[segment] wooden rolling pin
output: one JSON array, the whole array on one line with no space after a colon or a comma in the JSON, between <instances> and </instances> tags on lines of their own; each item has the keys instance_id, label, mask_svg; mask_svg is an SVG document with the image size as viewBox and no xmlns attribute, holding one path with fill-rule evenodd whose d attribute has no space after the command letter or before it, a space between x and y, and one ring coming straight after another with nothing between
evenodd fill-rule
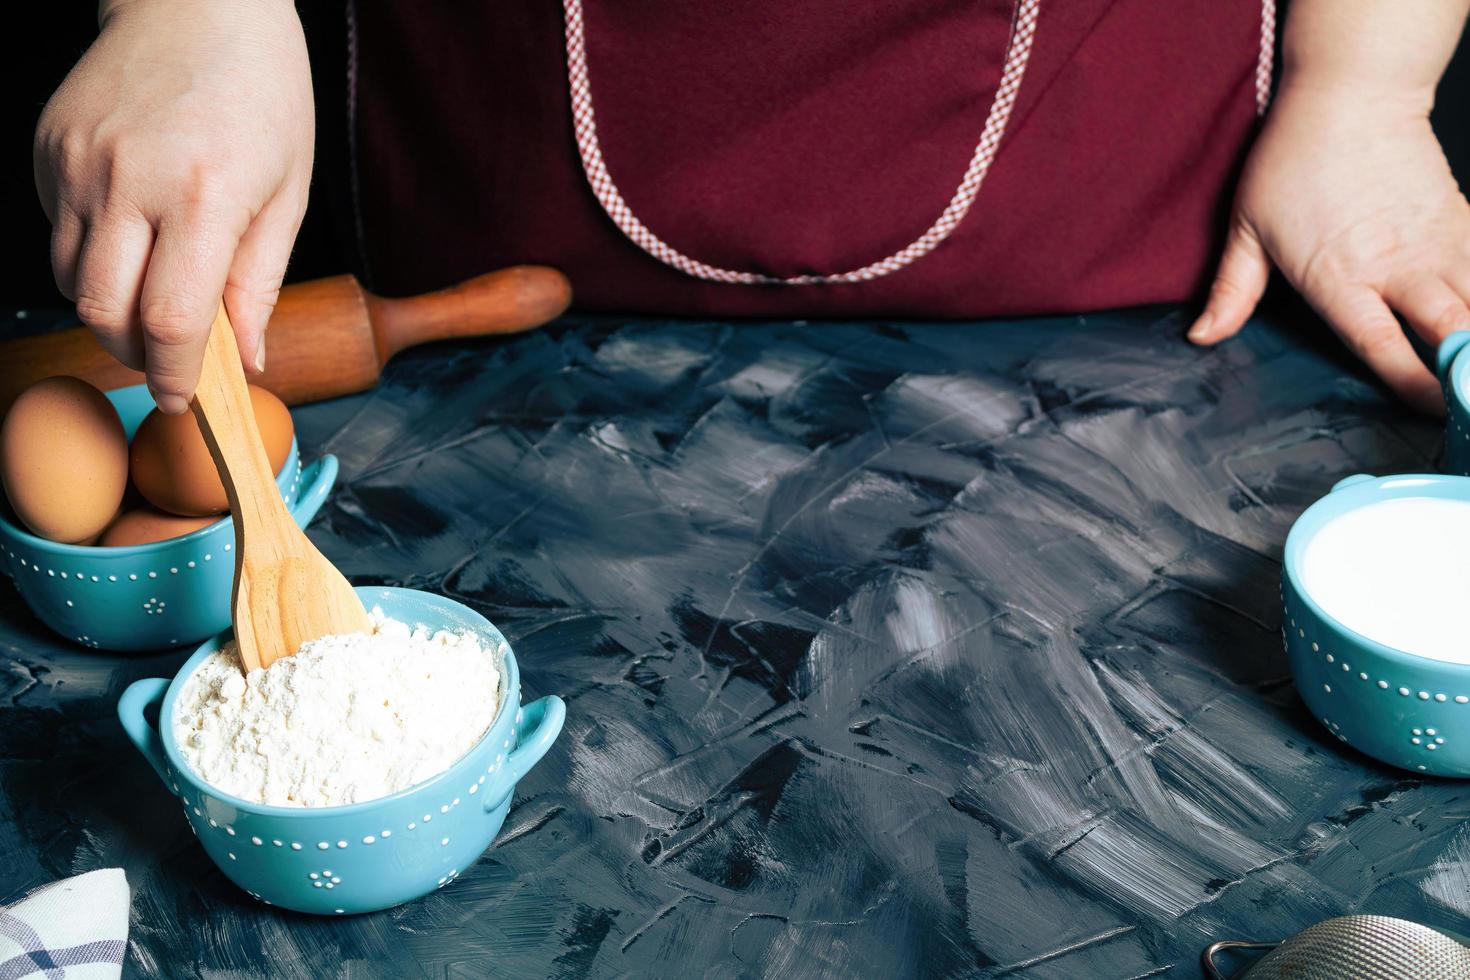
<instances>
[{"instance_id":1,"label":"wooden rolling pin","mask_svg":"<svg viewBox=\"0 0 1470 980\"><path fill-rule=\"evenodd\" d=\"M437 340L526 331L555 318L567 308L572 293L565 277L553 268L518 265L487 274L439 291L402 299L381 298L368 292L349 274L283 287L268 328L267 371L257 382L292 405L358 392L374 386L388 358L408 347ZM124 366L103 350L86 328L77 328L0 342L0 415L20 392L38 380L61 373L82 378L104 390L143 382L143 375Z\"/></svg>"}]
</instances>

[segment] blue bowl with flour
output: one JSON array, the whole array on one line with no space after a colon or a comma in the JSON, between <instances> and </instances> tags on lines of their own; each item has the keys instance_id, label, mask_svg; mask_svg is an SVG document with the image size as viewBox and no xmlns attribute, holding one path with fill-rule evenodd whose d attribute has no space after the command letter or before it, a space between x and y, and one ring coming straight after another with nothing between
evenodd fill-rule
<instances>
[{"instance_id":1,"label":"blue bowl with flour","mask_svg":"<svg viewBox=\"0 0 1470 980\"><path fill-rule=\"evenodd\" d=\"M147 650L198 643L229 626L234 557L234 528L228 515L210 525L183 536L149 544L123 547L84 546L53 542L30 534L0 506L0 568L11 577L24 601L42 622L64 637L85 646L120 651ZM277 486L297 523L304 528L324 503L337 477L338 461L328 454L302 469L295 439L277 478ZM138 385L107 392L130 440L154 403L145 386Z\"/></svg>"},{"instance_id":2,"label":"blue bowl with flour","mask_svg":"<svg viewBox=\"0 0 1470 980\"><path fill-rule=\"evenodd\" d=\"M172 680L156 678L137 681L124 692L117 709L125 731L181 805L186 819L208 855L230 880L259 901L298 911L326 915L344 915L385 909L426 895L454 880L489 847L504 822L516 783L544 756L562 729L566 709L560 697L548 696L522 707L517 660L500 631L472 609L444 597L409 589L366 587L356 589L366 608L378 607L390 618L435 630L470 631L500 659L500 705L487 732L466 755L443 773L390 796L346 806L312 808L268 806L225 794L202 782L183 759L172 735L176 702L188 676L230 637L226 632L201 645ZM153 707L160 708L157 728L145 715Z\"/></svg>"},{"instance_id":3,"label":"blue bowl with flour","mask_svg":"<svg viewBox=\"0 0 1470 980\"><path fill-rule=\"evenodd\" d=\"M1284 605L1282 631L1295 682L1304 702L1334 737L1375 758L1409 771L1459 777L1470 776L1470 664L1419 655L1381 643L1349 628L1324 610L1322 602L1311 594L1303 572L1307 551L1314 537L1333 520L1384 502L1421 500L1470 503L1470 477L1432 474L1411 474L1376 478L1361 475L1347 478L1303 513L1287 535L1281 596Z\"/></svg>"}]
</instances>

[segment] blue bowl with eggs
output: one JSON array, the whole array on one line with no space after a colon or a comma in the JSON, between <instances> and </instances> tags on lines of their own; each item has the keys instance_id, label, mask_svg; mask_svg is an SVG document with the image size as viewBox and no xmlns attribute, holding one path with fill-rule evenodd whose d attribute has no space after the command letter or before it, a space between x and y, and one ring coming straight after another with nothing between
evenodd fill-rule
<instances>
[{"instance_id":1,"label":"blue bowl with eggs","mask_svg":"<svg viewBox=\"0 0 1470 980\"><path fill-rule=\"evenodd\" d=\"M149 650L199 642L229 626L234 561L234 528L229 516L187 535L144 545L113 547L61 544L32 535L0 506L0 568L11 577L27 606L53 631L84 646L120 651ZM276 477L278 486L298 525L305 527L325 501L339 472L336 458L327 454L303 469L294 437L286 460ZM106 396L117 410L129 440L155 403L142 385L109 391Z\"/></svg>"},{"instance_id":2,"label":"blue bowl with eggs","mask_svg":"<svg viewBox=\"0 0 1470 980\"><path fill-rule=\"evenodd\" d=\"M444 772L395 794L353 805L317 808L268 806L227 795L202 782L186 764L172 735L177 700L189 675L230 637L224 633L200 646L172 680L157 678L137 681L125 691L117 707L124 729L170 791L178 797L187 821L209 856L230 880L261 902L303 912L336 916L373 911L402 904L442 888L475 862L490 845L504 822L516 783L544 756L563 728L566 707L560 697L548 696L522 707L517 660L501 632L471 608L443 597L406 588L361 587L355 590L367 608L378 607L390 618L435 630L472 631L487 649L498 651L501 685L499 705L489 729L469 752ZM159 709L157 728L146 715L153 706Z\"/></svg>"},{"instance_id":3,"label":"blue bowl with eggs","mask_svg":"<svg viewBox=\"0 0 1470 980\"><path fill-rule=\"evenodd\" d=\"M1382 502L1424 499L1470 503L1470 477L1432 474L1409 474L1376 478L1364 475L1348 477L1306 510L1294 524L1286 541L1281 597L1284 605L1282 632L1294 679L1303 701L1333 736L1374 758L1413 772L1460 777L1470 776L1470 665L1422 656L1380 643L1347 627L1327 613L1304 584L1303 566L1311 540L1332 520Z\"/></svg>"}]
</instances>

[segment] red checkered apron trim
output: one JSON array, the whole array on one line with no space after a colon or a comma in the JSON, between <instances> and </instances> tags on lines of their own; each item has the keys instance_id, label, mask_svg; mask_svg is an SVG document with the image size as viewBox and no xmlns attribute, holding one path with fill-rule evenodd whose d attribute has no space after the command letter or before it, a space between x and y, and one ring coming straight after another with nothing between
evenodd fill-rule
<instances>
[{"instance_id":1,"label":"red checkered apron trim","mask_svg":"<svg viewBox=\"0 0 1470 980\"><path fill-rule=\"evenodd\" d=\"M1270 102L1274 57L1276 26L1276 0L1262 0L1262 7L1260 29L1260 43L1255 78L1255 90L1258 115L1264 115Z\"/></svg>"},{"instance_id":2,"label":"red checkered apron trim","mask_svg":"<svg viewBox=\"0 0 1470 980\"><path fill-rule=\"evenodd\" d=\"M867 282L900 270L932 251L956 229L970 209L998 150L1021 85L1034 40L1041 0L1018 0L1000 80L968 168L944 211L919 237L895 253L851 271L830 274L774 277L713 266L679 252L647 228L628 206L608 170L599 144L588 69L582 0L563 0L570 90L575 135L583 168L594 194L607 215L627 238L658 261L696 278L728 284L791 286ZM1269 101L1274 48L1275 0L1262 0L1261 39L1255 80L1257 111L1263 114Z\"/></svg>"}]
</instances>

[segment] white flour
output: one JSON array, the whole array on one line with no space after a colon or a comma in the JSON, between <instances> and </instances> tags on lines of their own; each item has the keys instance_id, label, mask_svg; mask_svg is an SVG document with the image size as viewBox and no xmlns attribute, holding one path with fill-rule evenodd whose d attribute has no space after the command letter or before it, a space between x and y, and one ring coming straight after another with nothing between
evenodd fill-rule
<instances>
[{"instance_id":1,"label":"white flour","mask_svg":"<svg viewBox=\"0 0 1470 980\"><path fill-rule=\"evenodd\" d=\"M1301 565L1301 585L1327 614L1347 628L1390 647L1430 659L1454 663L1470 663L1470 638L1464 613L1470 582L1470 503L1450 499L1408 498L1378 502L1343 514L1326 523L1308 542Z\"/></svg>"},{"instance_id":2,"label":"white flour","mask_svg":"<svg viewBox=\"0 0 1470 980\"><path fill-rule=\"evenodd\" d=\"M294 655L243 677L233 643L207 658L185 683L175 708L174 737L187 764L207 783L239 798L271 805L317 807L349 804L384 797L429 778L452 766L481 738L494 718L500 697L499 650L483 648L475 635L412 629L373 610L374 633L326 637L306 644Z\"/></svg>"}]
</instances>

